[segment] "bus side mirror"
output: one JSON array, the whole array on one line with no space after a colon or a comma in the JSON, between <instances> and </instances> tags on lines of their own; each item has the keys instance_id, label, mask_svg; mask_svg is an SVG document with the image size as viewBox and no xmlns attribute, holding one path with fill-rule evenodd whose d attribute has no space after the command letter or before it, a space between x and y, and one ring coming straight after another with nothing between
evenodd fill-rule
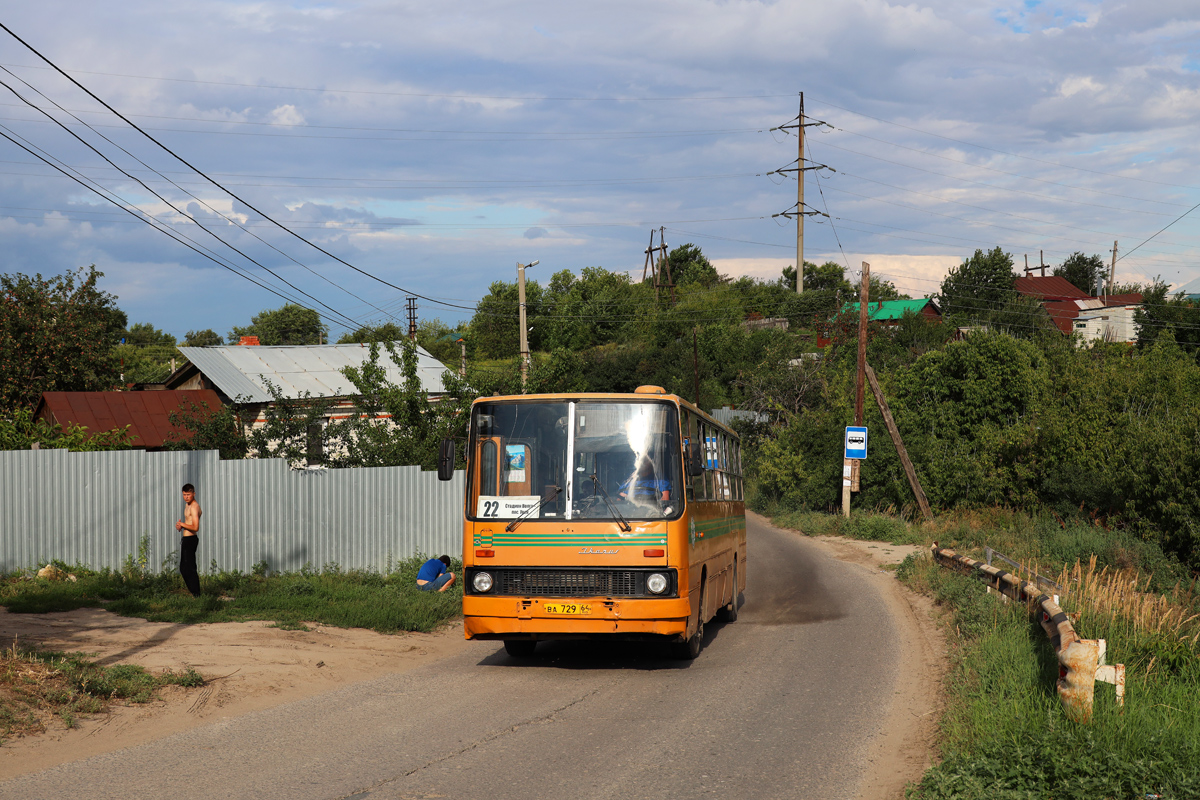
<instances>
[{"instance_id":1,"label":"bus side mirror","mask_svg":"<svg viewBox=\"0 0 1200 800\"><path fill-rule=\"evenodd\" d=\"M444 438L441 442L439 448L437 473L440 481L448 481L452 479L455 468L455 450L454 441L449 438Z\"/></svg>"},{"instance_id":2,"label":"bus side mirror","mask_svg":"<svg viewBox=\"0 0 1200 800\"><path fill-rule=\"evenodd\" d=\"M689 441L687 448L685 463L686 473L689 478L701 475L704 471L699 442L693 441Z\"/></svg>"}]
</instances>

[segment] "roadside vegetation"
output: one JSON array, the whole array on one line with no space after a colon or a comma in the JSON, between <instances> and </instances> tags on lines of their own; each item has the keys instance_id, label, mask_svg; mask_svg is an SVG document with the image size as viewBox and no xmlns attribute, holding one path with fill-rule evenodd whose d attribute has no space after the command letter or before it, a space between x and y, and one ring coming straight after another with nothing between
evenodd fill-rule
<instances>
[{"instance_id":1,"label":"roadside vegetation","mask_svg":"<svg viewBox=\"0 0 1200 800\"><path fill-rule=\"evenodd\" d=\"M332 563L320 569L306 568L297 572L269 573L266 563L260 563L250 572L222 571L213 566L201 579L202 596L193 599L169 562L158 574L147 570L131 558L123 570L99 570L55 564L61 572L75 576L75 580L48 580L23 572L0 577L0 603L12 613L41 613L96 606L121 615L155 621L187 624L255 620L267 620L282 628L305 629L306 623L365 628L384 633L432 631L461 612L461 587L458 581L446 592L423 592L416 589L415 578L424 557L416 556L392 564L386 571L344 570ZM451 567L456 574L461 574L461 561Z\"/></svg>"},{"instance_id":2,"label":"roadside vegetation","mask_svg":"<svg viewBox=\"0 0 1200 800\"><path fill-rule=\"evenodd\" d=\"M46 731L47 723L56 718L68 728L74 727L79 717L105 712L114 700L140 704L154 700L163 686L173 685L193 688L204 684L204 677L191 668L178 673L169 670L155 676L137 665L98 666L83 654L44 651L14 642L0 650L0 746L8 739Z\"/></svg>"},{"instance_id":3,"label":"roadside vegetation","mask_svg":"<svg viewBox=\"0 0 1200 800\"><path fill-rule=\"evenodd\" d=\"M1200 797L1200 623L1200 584L1183 564L1128 531L1106 530L1089 519L1066 521L1056 516L995 508L948 512L929 523L880 512L854 512L849 518L822 512L787 510L774 507L773 523L812 535L837 535L902 544L940 544L981 560L988 545L1064 587L1060 600L1081 637L1107 640L1107 662L1126 665L1125 706L1117 707L1112 685L1096 683L1093 722L1082 726L1067 719L1056 692L1059 665L1048 639L1027 608L987 592L983 582L936 565L927 553L910 555L897 569L897 577L915 591L929 595L942 610L951 661L944 688L946 703L940 725L940 761L907 794L913 800L1156 798Z\"/></svg>"}]
</instances>

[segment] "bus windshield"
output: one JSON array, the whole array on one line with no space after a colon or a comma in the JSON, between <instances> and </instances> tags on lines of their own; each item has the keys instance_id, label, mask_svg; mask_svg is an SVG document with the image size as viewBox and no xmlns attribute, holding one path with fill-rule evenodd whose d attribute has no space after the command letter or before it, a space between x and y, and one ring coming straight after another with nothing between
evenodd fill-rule
<instances>
[{"instance_id":1,"label":"bus windshield","mask_svg":"<svg viewBox=\"0 0 1200 800\"><path fill-rule=\"evenodd\" d=\"M471 421L472 463L467 515L473 519L647 520L677 517L682 509L682 481L678 417L674 404L658 401L634 402L606 402L600 399L552 402L501 402L476 404Z\"/></svg>"}]
</instances>

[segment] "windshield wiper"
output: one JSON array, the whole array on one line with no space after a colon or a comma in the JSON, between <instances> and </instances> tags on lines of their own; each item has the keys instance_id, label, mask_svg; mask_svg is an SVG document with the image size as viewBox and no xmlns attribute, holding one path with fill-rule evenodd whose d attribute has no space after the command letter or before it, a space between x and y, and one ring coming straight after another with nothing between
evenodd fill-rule
<instances>
[{"instance_id":1,"label":"windshield wiper","mask_svg":"<svg viewBox=\"0 0 1200 800\"><path fill-rule=\"evenodd\" d=\"M553 489L553 493L544 494L541 500L536 506L531 508L525 512L506 526L505 531L510 532L516 528L521 522L540 511L546 503L556 498L562 489L556 485L551 487Z\"/></svg>"},{"instance_id":2,"label":"windshield wiper","mask_svg":"<svg viewBox=\"0 0 1200 800\"><path fill-rule=\"evenodd\" d=\"M597 488L600 492L610 512L618 522L620 528L625 532L631 531L631 526L617 510L611 501L607 492L598 480L597 475L594 473L589 476L593 482L594 494Z\"/></svg>"}]
</instances>

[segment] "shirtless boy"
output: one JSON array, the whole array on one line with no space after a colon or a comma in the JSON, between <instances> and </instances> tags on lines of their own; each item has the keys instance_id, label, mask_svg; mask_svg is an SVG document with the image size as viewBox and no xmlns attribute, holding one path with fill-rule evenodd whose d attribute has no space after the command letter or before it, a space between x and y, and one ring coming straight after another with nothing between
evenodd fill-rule
<instances>
[{"instance_id":1,"label":"shirtless boy","mask_svg":"<svg viewBox=\"0 0 1200 800\"><path fill-rule=\"evenodd\" d=\"M183 519L176 522L175 527L182 534L179 570L190 593L197 598L200 594L200 586L196 564L196 553L198 545L198 530L202 511L195 497L195 487L189 483L182 486L182 497L186 505Z\"/></svg>"}]
</instances>

